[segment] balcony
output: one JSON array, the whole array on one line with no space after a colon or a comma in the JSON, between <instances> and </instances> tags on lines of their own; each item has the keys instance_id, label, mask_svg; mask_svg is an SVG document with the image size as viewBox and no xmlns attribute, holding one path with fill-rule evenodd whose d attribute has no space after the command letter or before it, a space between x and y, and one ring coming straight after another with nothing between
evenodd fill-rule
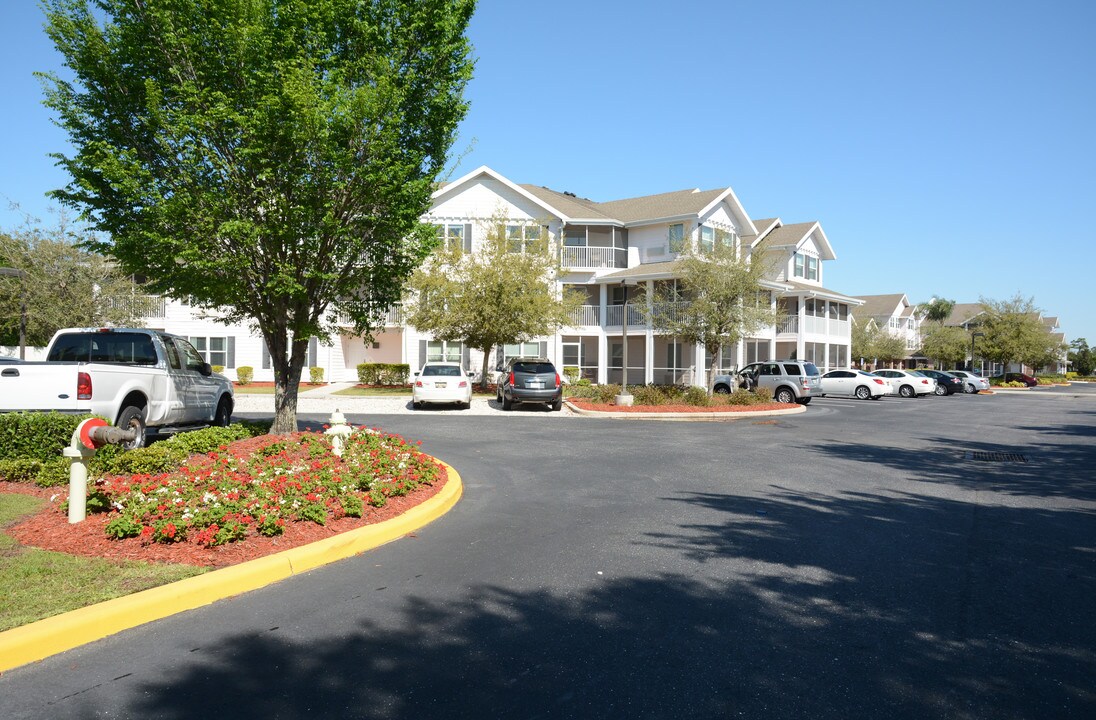
<instances>
[{"instance_id":1,"label":"balcony","mask_svg":"<svg viewBox=\"0 0 1096 720\"><path fill-rule=\"evenodd\" d=\"M153 295L137 295L125 297L110 297L104 299L108 307L115 309L123 309L138 318L146 319L159 318L164 318L166 315L167 299L161 296Z\"/></svg>"},{"instance_id":2,"label":"balcony","mask_svg":"<svg viewBox=\"0 0 1096 720\"><path fill-rule=\"evenodd\" d=\"M570 319L570 327L596 327L600 325L600 307L597 305L582 305L576 310L572 312Z\"/></svg>"},{"instance_id":3,"label":"balcony","mask_svg":"<svg viewBox=\"0 0 1096 720\"><path fill-rule=\"evenodd\" d=\"M623 248L580 246L572 246L561 248L561 263L564 268L580 268L587 269L610 268L627 268L627 250Z\"/></svg>"},{"instance_id":4,"label":"balcony","mask_svg":"<svg viewBox=\"0 0 1096 720\"><path fill-rule=\"evenodd\" d=\"M623 316L623 305L610 305L606 309L605 327L621 327ZM627 321L629 326L636 327L646 327L646 319L640 308L630 305L629 304Z\"/></svg>"},{"instance_id":5,"label":"balcony","mask_svg":"<svg viewBox=\"0 0 1096 720\"><path fill-rule=\"evenodd\" d=\"M402 306L396 305L389 308L382 316L377 317L374 324L380 327L400 327L403 321L402 314ZM348 314L344 312L340 312L336 317L336 324L345 327L351 327L353 323Z\"/></svg>"},{"instance_id":6,"label":"balcony","mask_svg":"<svg viewBox=\"0 0 1096 720\"><path fill-rule=\"evenodd\" d=\"M777 320L776 327L776 331L778 335L784 334L797 335L799 327L799 318L795 315L788 315Z\"/></svg>"}]
</instances>

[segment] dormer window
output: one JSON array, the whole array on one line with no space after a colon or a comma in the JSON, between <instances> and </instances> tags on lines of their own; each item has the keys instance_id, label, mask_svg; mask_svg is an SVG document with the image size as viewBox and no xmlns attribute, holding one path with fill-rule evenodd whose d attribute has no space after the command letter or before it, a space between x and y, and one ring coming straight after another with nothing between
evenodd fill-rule
<instances>
[{"instance_id":1,"label":"dormer window","mask_svg":"<svg viewBox=\"0 0 1096 720\"><path fill-rule=\"evenodd\" d=\"M819 279L818 272L818 258L813 256L808 256L797 252L794 256L794 276L816 281Z\"/></svg>"}]
</instances>

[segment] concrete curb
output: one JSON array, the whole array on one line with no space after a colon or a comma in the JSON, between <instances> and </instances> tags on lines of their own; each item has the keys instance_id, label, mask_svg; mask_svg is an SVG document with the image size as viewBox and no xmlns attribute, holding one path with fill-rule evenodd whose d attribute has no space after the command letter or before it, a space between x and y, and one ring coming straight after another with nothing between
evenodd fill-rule
<instances>
[{"instance_id":1,"label":"concrete curb","mask_svg":"<svg viewBox=\"0 0 1096 720\"><path fill-rule=\"evenodd\" d=\"M563 402L573 413L583 416L616 419L682 421L738 420L765 417L800 414L806 412L807 406L799 405L793 408L778 410L747 411L703 412L690 413L630 412L600 411L585 410L575 406L569 401Z\"/></svg>"},{"instance_id":2,"label":"concrete curb","mask_svg":"<svg viewBox=\"0 0 1096 720\"><path fill-rule=\"evenodd\" d=\"M0 672L19 667L143 624L253 590L330 563L350 557L391 542L440 518L456 504L463 492L462 480L456 470L444 462L437 461L447 468L448 479L441 491L423 503L392 519L350 531L310 544L62 614L0 633Z\"/></svg>"}]
</instances>

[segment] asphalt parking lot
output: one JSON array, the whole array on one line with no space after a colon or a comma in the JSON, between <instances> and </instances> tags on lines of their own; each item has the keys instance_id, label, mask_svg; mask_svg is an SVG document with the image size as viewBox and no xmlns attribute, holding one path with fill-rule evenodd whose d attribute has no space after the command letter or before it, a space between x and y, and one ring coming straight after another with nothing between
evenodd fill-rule
<instances>
[{"instance_id":1,"label":"asphalt parking lot","mask_svg":"<svg viewBox=\"0 0 1096 720\"><path fill-rule=\"evenodd\" d=\"M423 718L514 717L621 718L1087 718L1096 716L1096 623L1091 622L1096 576L1096 389L1073 386L1025 393L872 401L820 398L803 415L698 423L595 419L550 412L399 411L342 407L352 421L403 434L458 468L465 482L465 497L448 515L409 538L253 593L151 624L0 676L4 718L193 717L231 713L234 717ZM333 407L304 408L302 424L325 423Z\"/></svg>"}]
</instances>

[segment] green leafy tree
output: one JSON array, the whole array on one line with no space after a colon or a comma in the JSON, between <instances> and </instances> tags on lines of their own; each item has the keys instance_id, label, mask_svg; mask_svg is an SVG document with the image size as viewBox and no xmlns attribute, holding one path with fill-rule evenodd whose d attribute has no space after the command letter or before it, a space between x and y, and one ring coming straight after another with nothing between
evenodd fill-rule
<instances>
[{"instance_id":1,"label":"green leafy tree","mask_svg":"<svg viewBox=\"0 0 1096 720\"><path fill-rule=\"evenodd\" d=\"M672 270L677 282L657 285L648 302L642 295L637 302L653 327L683 343L695 343L703 346L709 363L706 386L710 395L718 370L719 351L723 347L736 344L742 339L776 322L776 312L769 301L769 291L761 285L770 263L764 250L755 253L752 259L740 257L737 247L717 242L710 250L688 248L674 263Z\"/></svg>"},{"instance_id":2,"label":"green leafy tree","mask_svg":"<svg viewBox=\"0 0 1096 720\"><path fill-rule=\"evenodd\" d=\"M1047 364L1048 360L1057 359L1063 351L1063 344L1055 338L1040 319L1040 313L1032 298L1024 298L1019 293L1010 299L1002 301L982 298L981 302L985 312L981 330L985 335L979 343L979 353L988 360L1000 363L1006 367L1013 361L1036 367Z\"/></svg>"},{"instance_id":3,"label":"green leafy tree","mask_svg":"<svg viewBox=\"0 0 1096 720\"><path fill-rule=\"evenodd\" d=\"M1079 338L1071 341L1068 355L1068 359L1072 366L1072 370L1082 376L1091 376L1096 368L1096 354L1089 346L1085 338Z\"/></svg>"},{"instance_id":4,"label":"green leafy tree","mask_svg":"<svg viewBox=\"0 0 1096 720\"><path fill-rule=\"evenodd\" d=\"M941 325L950 317L955 305L955 301L941 298L934 298L927 302L919 304L917 307L918 314L925 320Z\"/></svg>"},{"instance_id":5,"label":"green leafy tree","mask_svg":"<svg viewBox=\"0 0 1096 720\"><path fill-rule=\"evenodd\" d=\"M50 229L36 222L9 234L0 234L0 266L20 271L24 276L11 275L0 277L0 345L16 345L19 340L21 324L25 317L25 341L27 346L45 346L58 329L67 327L122 326L141 326L153 303L113 262L82 247L87 238L74 231L63 217Z\"/></svg>"},{"instance_id":6,"label":"green leafy tree","mask_svg":"<svg viewBox=\"0 0 1096 720\"><path fill-rule=\"evenodd\" d=\"M922 353L927 357L935 359L939 363L949 366L961 363L966 359L970 345L970 334L960 327L952 326L937 325L929 328L922 338Z\"/></svg>"},{"instance_id":7,"label":"green leafy tree","mask_svg":"<svg viewBox=\"0 0 1096 720\"><path fill-rule=\"evenodd\" d=\"M854 322L852 330L851 345L852 356L875 364L879 362L893 363L903 360L908 354L904 339L890 333L887 329L878 327L875 322L869 320L861 322Z\"/></svg>"},{"instance_id":8,"label":"green leafy tree","mask_svg":"<svg viewBox=\"0 0 1096 720\"><path fill-rule=\"evenodd\" d=\"M434 243L430 229L419 224L468 103L462 97L473 68L465 32L475 0L173 0L96 0L93 13L85 0L44 0L48 32L74 78L46 74L46 102L67 134L75 154L55 156L72 180L53 197L83 211L83 218L107 237L92 246L113 256L126 272L148 275L150 290L223 311L226 322L250 321L266 339L276 380L274 432L295 431L298 386L310 336L329 337L336 310L351 316L357 332L368 338L385 308L399 300L404 284Z\"/></svg>"},{"instance_id":9,"label":"green leafy tree","mask_svg":"<svg viewBox=\"0 0 1096 720\"><path fill-rule=\"evenodd\" d=\"M583 301L580 293L557 291L559 265L546 232L537 226L537 238L526 238L524 226L518 228L518 237L511 237L504 217L496 217L487 223L484 242L469 254L459 247L442 248L413 275L409 285L415 294L408 302L408 324L445 341L460 341L483 352L481 387L487 386L489 354L495 347L549 334L570 323L574 312Z\"/></svg>"}]
</instances>

